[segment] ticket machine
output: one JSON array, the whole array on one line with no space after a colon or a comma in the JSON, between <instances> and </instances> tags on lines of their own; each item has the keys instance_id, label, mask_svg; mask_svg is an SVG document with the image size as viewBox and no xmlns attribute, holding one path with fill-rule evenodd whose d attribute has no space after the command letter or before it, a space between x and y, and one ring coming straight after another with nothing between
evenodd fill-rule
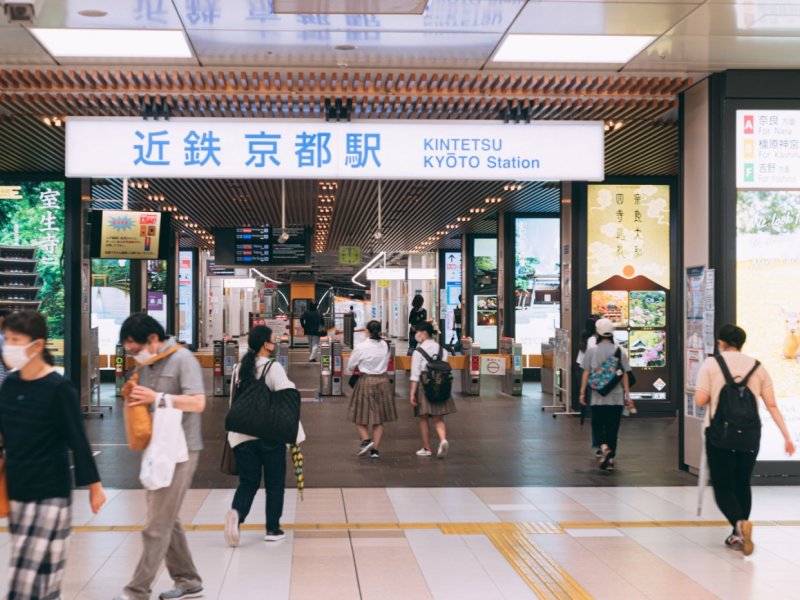
<instances>
[{"instance_id":1,"label":"ticket machine","mask_svg":"<svg viewBox=\"0 0 800 600\"><path fill-rule=\"evenodd\" d=\"M502 378L502 391L507 394L514 396L522 396L522 344L514 341L514 338L505 337L501 337L499 343L499 353L507 357L505 374Z\"/></svg>"},{"instance_id":2,"label":"ticket machine","mask_svg":"<svg viewBox=\"0 0 800 600\"><path fill-rule=\"evenodd\" d=\"M463 350L466 357L466 364L462 374L462 394L473 396L480 396L480 381L481 377L480 368L480 345L469 338L463 338L462 341Z\"/></svg>"}]
</instances>

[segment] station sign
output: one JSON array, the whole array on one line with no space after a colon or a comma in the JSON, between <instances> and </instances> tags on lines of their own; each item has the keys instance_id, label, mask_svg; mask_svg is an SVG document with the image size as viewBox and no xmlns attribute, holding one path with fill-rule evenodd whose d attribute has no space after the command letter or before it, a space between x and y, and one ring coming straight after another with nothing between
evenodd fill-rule
<instances>
[{"instance_id":1,"label":"station sign","mask_svg":"<svg viewBox=\"0 0 800 600\"><path fill-rule=\"evenodd\" d=\"M178 118L167 121L146 121L139 118L69 117L66 126L66 175L70 177L231 178L485 180L572 180L601 181L604 177L604 127L602 121L542 121L516 124L493 121L372 121L329 124L321 120L231 119Z\"/></svg>"}]
</instances>

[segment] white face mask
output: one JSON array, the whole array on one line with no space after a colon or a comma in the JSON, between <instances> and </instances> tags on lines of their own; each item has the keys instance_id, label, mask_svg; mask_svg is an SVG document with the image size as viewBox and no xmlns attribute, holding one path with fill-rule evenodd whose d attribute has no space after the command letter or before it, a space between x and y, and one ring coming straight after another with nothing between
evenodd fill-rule
<instances>
[{"instance_id":1,"label":"white face mask","mask_svg":"<svg viewBox=\"0 0 800 600\"><path fill-rule=\"evenodd\" d=\"M423 343L424 339L424 338L421 334L417 333L419 334L415 334L415 338L418 344L419 343Z\"/></svg>"},{"instance_id":2,"label":"white face mask","mask_svg":"<svg viewBox=\"0 0 800 600\"><path fill-rule=\"evenodd\" d=\"M12 345L4 344L2 352L3 360L8 367L13 370L19 370L25 367L30 361L32 357L27 355L27 349L31 347L35 342L35 341L25 345Z\"/></svg>"},{"instance_id":3,"label":"white face mask","mask_svg":"<svg viewBox=\"0 0 800 600\"><path fill-rule=\"evenodd\" d=\"M144 348L138 353L134 356L134 360L139 364L143 364L149 360L155 355Z\"/></svg>"}]
</instances>

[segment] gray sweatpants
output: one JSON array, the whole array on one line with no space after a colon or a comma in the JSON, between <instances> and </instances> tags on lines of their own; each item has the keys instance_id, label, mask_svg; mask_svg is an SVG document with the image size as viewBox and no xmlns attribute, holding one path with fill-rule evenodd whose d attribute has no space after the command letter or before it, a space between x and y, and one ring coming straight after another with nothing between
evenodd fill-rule
<instances>
[{"instance_id":1,"label":"gray sweatpants","mask_svg":"<svg viewBox=\"0 0 800 600\"><path fill-rule=\"evenodd\" d=\"M183 588L191 588L202 585L202 581L193 562L187 539L178 515L186 493L190 486L199 458L199 452L189 452L189 461L177 464L172 482L169 487L146 492L147 518L143 533L143 551L132 580L125 588L125 594L133 600L149 600L152 592L151 587L164 560L168 571L176 585Z\"/></svg>"}]
</instances>

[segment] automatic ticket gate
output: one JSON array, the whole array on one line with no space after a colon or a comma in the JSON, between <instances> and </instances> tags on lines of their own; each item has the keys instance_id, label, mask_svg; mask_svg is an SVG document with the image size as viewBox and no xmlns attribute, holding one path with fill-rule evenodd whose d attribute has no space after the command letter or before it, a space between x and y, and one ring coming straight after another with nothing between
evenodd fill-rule
<instances>
[{"instance_id":1,"label":"automatic ticket gate","mask_svg":"<svg viewBox=\"0 0 800 600\"><path fill-rule=\"evenodd\" d=\"M288 338L281 337L276 345L276 359L279 364L283 367L285 372L288 374L289 364L289 342Z\"/></svg>"},{"instance_id":2,"label":"automatic ticket gate","mask_svg":"<svg viewBox=\"0 0 800 600\"><path fill-rule=\"evenodd\" d=\"M115 392L117 397L122 397L122 390L126 382L126 355L122 344L117 344L116 347L114 368L115 374Z\"/></svg>"},{"instance_id":3,"label":"automatic ticket gate","mask_svg":"<svg viewBox=\"0 0 800 600\"><path fill-rule=\"evenodd\" d=\"M225 396L224 385L224 371L223 367L224 359L224 344L222 340L213 341L213 390L214 396Z\"/></svg>"},{"instance_id":4,"label":"automatic ticket gate","mask_svg":"<svg viewBox=\"0 0 800 600\"><path fill-rule=\"evenodd\" d=\"M234 367L237 363L239 358L239 346L238 341L234 340L225 341L224 350L223 372L224 378L224 395L226 396L230 395L233 373Z\"/></svg>"},{"instance_id":5,"label":"automatic ticket gate","mask_svg":"<svg viewBox=\"0 0 800 600\"><path fill-rule=\"evenodd\" d=\"M320 382L320 394L323 396L341 396L343 392L342 387L343 364L342 353L342 343L325 339L320 342L321 363Z\"/></svg>"},{"instance_id":6,"label":"automatic ticket gate","mask_svg":"<svg viewBox=\"0 0 800 600\"><path fill-rule=\"evenodd\" d=\"M506 371L502 378L502 392L514 396L522 396L522 378L523 374L522 363L522 344L514 341L514 338L502 337L499 343L499 353L508 357Z\"/></svg>"},{"instance_id":7,"label":"automatic ticket gate","mask_svg":"<svg viewBox=\"0 0 800 600\"><path fill-rule=\"evenodd\" d=\"M467 395L476 396L480 396L480 381L481 377L480 370L480 345L468 338L463 338L462 341L463 350L466 357L466 364L462 374L462 394Z\"/></svg>"}]
</instances>

